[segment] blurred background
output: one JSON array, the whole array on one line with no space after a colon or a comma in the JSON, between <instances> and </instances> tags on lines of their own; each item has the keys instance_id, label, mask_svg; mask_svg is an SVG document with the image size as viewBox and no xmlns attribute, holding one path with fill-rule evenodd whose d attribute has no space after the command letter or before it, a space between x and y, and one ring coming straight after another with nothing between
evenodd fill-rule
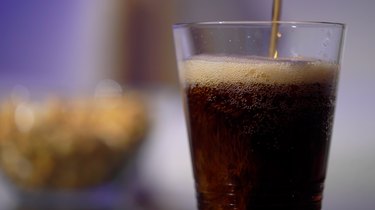
<instances>
[{"instance_id":1,"label":"blurred background","mask_svg":"<svg viewBox=\"0 0 375 210\"><path fill-rule=\"evenodd\" d=\"M120 184L106 186L80 192L54 193L36 192L21 193L1 172L0 187L0 209L30 209L34 200L50 209L54 209L54 202L60 203L56 209L74 209L73 204L80 209L125 209L140 209L187 210L196 209L192 176L187 138L177 81L177 75L171 27L173 23L182 22L231 20L269 20L271 16L272 1L238 0L192 0L188 1L178 0L72 0L58 1L36 0L32 1L12 0L0 0L0 91L2 95L10 91L16 83L20 94L29 91L33 96L33 90L38 90L36 95L53 90L74 93L78 92L86 93L93 85L102 84L113 93L118 85L125 87L124 93L137 91L137 98L146 98L140 102L146 107L148 126L142 143L138 146L136 155L129 156L130 161L125 161L125 179ZM342 64L335 121L323 209L330 210L373 210L375 206L375 108L375 72L372 59L375 48L375 12L375 0L354 1L350 0L318 0L312 1L284 0L282 7L282 20L302 20L339 22L347 24L344 52ZM101 201L100 205L86 207L92 200ZM64 202L55 201L61 198ZM4 151L0 152L4 157Z\"/></svg>"}]
</instances>

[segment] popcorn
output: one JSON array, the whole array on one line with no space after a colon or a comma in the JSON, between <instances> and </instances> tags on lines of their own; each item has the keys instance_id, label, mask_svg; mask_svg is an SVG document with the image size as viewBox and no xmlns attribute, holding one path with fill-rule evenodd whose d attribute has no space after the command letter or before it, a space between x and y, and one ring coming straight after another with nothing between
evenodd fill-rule
<instances>
[{"instance_id":1,"label":"popcorn","mask_svg":"<svg viewBox=\"0 0 375 210\"><path fill-rule=\"evenodd\" d=\"M122 168L127 156L131 155L140 143L146 133L148 124L145 107L143 101L135 95L118 96L92 99L78 99L66 100L50 98L43 102L38 103L22 100L18 104L6 99L0 106L0 166L7 176L19 186L32 189L36 188L47 189L58 188L62 189L81 188L98 185L113 178Z\"/></svg>"}]
</instances>

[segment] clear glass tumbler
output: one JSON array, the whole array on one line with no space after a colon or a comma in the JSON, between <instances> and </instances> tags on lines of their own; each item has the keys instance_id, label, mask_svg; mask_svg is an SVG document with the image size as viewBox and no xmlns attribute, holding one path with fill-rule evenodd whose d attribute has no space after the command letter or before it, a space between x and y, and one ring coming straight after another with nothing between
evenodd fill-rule
<instances>
[{"instance_id":1,"label":"clear glass tumbler","mask_svg":"<svg viewBox=\"0 0 375 210\"><path fill-rule=\"evenodd\" d=\"M281 209L296 210L320 210L327 166L334 112L344 28L344 24L334 23L306 22L205 22L207 23L174 24L174 34L180 81L183 94L197 196L199 210L223 209L252 210L277 210ZM270 44L273 38L276 47L271 49Z\"/></svg>"}]
</instances>

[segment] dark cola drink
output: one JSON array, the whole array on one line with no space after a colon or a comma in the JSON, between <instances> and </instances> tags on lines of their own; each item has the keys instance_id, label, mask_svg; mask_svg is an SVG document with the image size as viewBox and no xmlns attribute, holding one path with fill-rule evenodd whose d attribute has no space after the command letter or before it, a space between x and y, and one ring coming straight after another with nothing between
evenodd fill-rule
<instances>
[{"instance_id":1,"label":"dark cola drink","mask_svg":"<svg viewBox=\"0 0 375 210\"><path fill-rule=\"evenodd\" d=\"M199 210L320 210L326 171L335 101L335 93L338 65L322 61L302 59L278 60L255 58L247 58L200 56L194 56L181 64L185 86L187 115L194 174L196 183Z\"/></svg>"}]
</instances>

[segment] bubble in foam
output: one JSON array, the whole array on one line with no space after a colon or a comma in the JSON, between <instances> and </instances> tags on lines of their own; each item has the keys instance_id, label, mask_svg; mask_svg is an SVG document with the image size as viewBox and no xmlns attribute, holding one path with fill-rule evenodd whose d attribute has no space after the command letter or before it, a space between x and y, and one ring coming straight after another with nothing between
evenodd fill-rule
<instances>
[{"instance_id":1,"label":"bubble in foam","mask_svg":"<svg viewBox=\"0 0 375 210\"><path fill-rule=\"evenodd\" d=\"M338 68L337 64L321 61L319 60L296 57L285 59L271 59L263 57L241 57L219 56L200 55L198 56L194 56L189 59L184 61L182 67L183 76L187 83L191 84L214 85L228 83L245 83L276 84L325 83L332 82L337 74Z\"/></svg>"}]
</instances>

